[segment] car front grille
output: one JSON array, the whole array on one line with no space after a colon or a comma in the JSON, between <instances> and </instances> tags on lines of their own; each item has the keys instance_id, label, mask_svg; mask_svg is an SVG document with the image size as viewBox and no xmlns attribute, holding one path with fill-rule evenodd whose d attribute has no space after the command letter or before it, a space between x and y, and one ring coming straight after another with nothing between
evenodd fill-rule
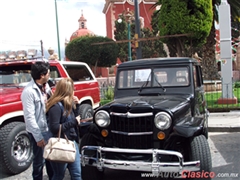
<instances>
[{"instance_id":1,"label":"car front grille","mask_svg":"<svg viewBox=\"0 0 240 180\"><path fill-rule=\"evenodd\" d=\"M125 148L132 148L143 149L152 148L153 146L152 134L140 134L142 133L146 133L153 132L153 121L152 116L144 117L139 117L131 118L123 117L112 115L111 118L111 128L110 128L112 131L121 132L123 133L112 133L112 138L114 147ZM135 135L131 135L121 134L124 133L135 133Z\"/></svg>"}]
</instances>

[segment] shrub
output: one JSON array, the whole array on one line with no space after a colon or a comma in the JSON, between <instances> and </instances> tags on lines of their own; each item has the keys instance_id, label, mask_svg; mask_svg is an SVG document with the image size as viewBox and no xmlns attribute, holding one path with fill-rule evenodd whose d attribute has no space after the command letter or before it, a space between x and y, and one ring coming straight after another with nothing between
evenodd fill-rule
<instances>
[{"instance_id":1,"label":"shrub","mask_svg":"<svg viewBox=\"0 0 240 180\"><path fill-rule=\"evenodd\" d=\"M105 99L101 99L100 104L101 106L106 104L110 102L111 102L111 100Z\"/></svg>"},{"instance_id":2,"label":"shrub","mask_svg":"<svg viewBox=\"0 0 240 180\"><path fill-rule=\"evenodd\" d=\"M114 96L114 88L110 86L109 86L105 92L104 94L105 98L105 99L109 100L113 100Z\"/></svg>"},{"instance_id":3,"label":"shrub","mask_svg":"<svg viewBox=\"0 0 240 180\"><path fill-rule=\"evenodd\" d=\"M234 83L234 88L240 88L240 81L238 81Z\"/></svg>"}]
</instances>

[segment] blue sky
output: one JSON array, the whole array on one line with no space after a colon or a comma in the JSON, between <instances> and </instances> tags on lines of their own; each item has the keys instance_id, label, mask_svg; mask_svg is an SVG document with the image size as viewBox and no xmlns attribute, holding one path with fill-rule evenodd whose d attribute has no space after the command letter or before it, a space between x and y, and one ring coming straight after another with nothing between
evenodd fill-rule
<instances>
[{"instance_id":1,"label":"blue sky","mask_svg":"<svg viewBox=\"0 0 240 180\"><path fill-rule=\"evenodd\" d=\"M0 15L0 50L13 50L21 48L22 49L28 48L30 45L35 46L40 46L40 40L42 40L44 48L48 49L50 46L57 50L57 32L56 27L55 4L55 0L0 0L0 8L1 6ZM58 19L59 31L59 35L61 50L64 46L65 38L69 39L73 32L78 29L78 20L81 15L81 10L83 10L84 17L87 19L87 27L97 35L106 36L106 25L105 16L102 12L104 6L105 0L57 0Z\"/></svg>"}]
</instances>

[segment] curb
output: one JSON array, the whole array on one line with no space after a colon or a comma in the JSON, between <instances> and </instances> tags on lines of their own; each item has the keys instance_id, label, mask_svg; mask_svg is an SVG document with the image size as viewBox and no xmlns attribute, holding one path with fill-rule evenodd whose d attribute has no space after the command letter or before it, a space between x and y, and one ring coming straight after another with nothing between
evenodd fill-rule
<instances>
[{"instance_id":1,"label":"curb","mask_svg":"<svg viewBox=\"0 0 240 180\"><path fill-rule=\"evenodd\" d=\"M208 127L208 132L240 132L240 127Z\"/></svg>"},{"instance_id":2,"label":"curb","mask_svg":"<svg viewBox=\"0 0 240 180\"><path fill-rule=\"evenodd\" d=\"M221 113L217 112L219 113L211 113L210 112L209 117L219 117L234 116L239 116L240 118L240 111L230 111L232 112L227 112Z\"/></svg>"}]
</instances>

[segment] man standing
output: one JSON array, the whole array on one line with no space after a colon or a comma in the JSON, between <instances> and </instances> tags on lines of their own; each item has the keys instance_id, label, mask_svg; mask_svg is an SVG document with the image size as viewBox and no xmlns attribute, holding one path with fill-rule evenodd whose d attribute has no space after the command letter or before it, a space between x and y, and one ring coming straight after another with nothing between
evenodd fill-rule
<instances>
[{"instance_id":1,"label":"man standing","mask_svg":"<svg viewBox=\"0 0 240 180\"><path fill-rule=\"evenodd\" d=\"M34 180L42 180L43 176L43 171L44 163L46 163L46 169L50 180L51 180L53 173L50 163L43 158L43 149L47 142L47 138L46 136L48 131L48 127L45 112L45 107L47 99L51 92L51 90L47 82L50 76L50 66L48 62L42 61L38 61L31 65L31 73L32 79L29 83L24 89L22 93L21 97L23 108L25 124L26 124L26 130L29 134L33 148L33 170L32 175Z\"/></svg>"}]
</instances>

